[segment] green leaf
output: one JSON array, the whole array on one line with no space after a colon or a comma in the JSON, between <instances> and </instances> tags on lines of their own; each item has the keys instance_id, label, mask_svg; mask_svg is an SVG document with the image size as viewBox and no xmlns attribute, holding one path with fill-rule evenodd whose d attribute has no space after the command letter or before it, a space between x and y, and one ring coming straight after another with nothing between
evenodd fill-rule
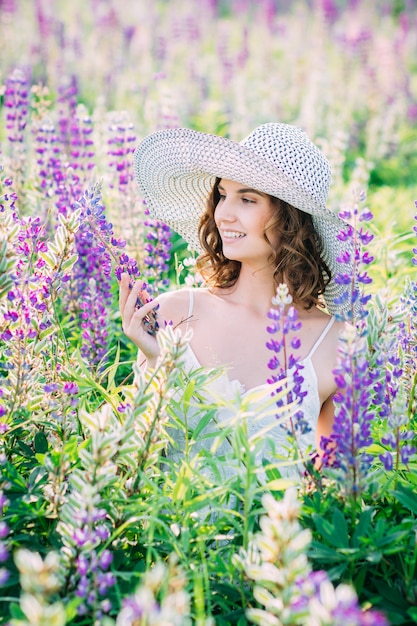
<instances>
[{"instance_id":1,"label":"green leaf","mask_svg":"<svg viewBox=\"0 0 417 626\"><path fill-rule=\"evenodd\" d=\"M213 418L213 412L209 411L200 419L196 427L193 431L192 434L192 439L197 440L204 429L210 422Z\"/></svg>"},{"instance_id":2,"label":"green leaf","mask_svg":"<svg viewBox=\"0 0 417 626\"><path fill-rule=\"evenodd\" d=\"M352 547L358 547L362 538L365 537L370 526L373 514L373 509L370 508L363 511L359 519L352 537Z\"/></svg>"},{"instance_id":3,"label":"green leaf","mask_svg":"<svg viewBox=\"0 0 417 626\"><path fill-rule=\"evenodd\" d=\"M30 459L34 457L34 452L30 446L20 440L16 440L16 445L19 449L22 456Z\"/></svg>"},{"instance_id":4,"label":"green leaf","mask_svg":"<svg viewBox=\"0 0 417 626\"><path fill-rule=\"evenodd\" d=\"M334 540L339 548L345 548L349 547L349 541L348 528L346 520L343 514L339 509L335 509L333 515L332 519L334 528L333 534Z\"/></svg>"},{"instance_id":5,"label":"green leaf","mask_svg":"<svg viewBox=\"0 0 417 626\"><path fill-rule=\"evenodd\" d=\"M381 561L382 557L382 553L380 552L368 552L365 559L371 563L378 563Z\"/></svg>"},{"instance_id":6,"label":"green leaf","mask_svg":"<svg viewBox=\"0 0 417 626\"><path fill-rule=\"evenodd\" d=\"M12 618L18 620L24 620L26 623L26 617L20 607L20 604L13 602L9 605L10 613Z\"/></svg>"},{"instance_id":7,"label":"green leaf","mask_svg":"<svg viewBox=\"0 0 417 626\"><path fill-rule=\"evenodd\" d=\"M36 453L40 453L42 454L47 452L48 450L48 441L44 433L42 432L38 432L35 434L34 441L34 445L35 451Z\"/></svg>"},{"instance_id":8,"label":"green leaf","mask_svg":"<svg viewBox=\"0 0 417 626\"><path fill-rule=\"evenodd\" d=\"M407 613L413 621L413 623L417 623L417 607L412 607L407 610Z\"/></svg>"},{"instance_id":9,"label":"green leaf","mask_svg":"<svg viewBox=\"0 0 417 626\"><path fill-rule=\"evenodd\" d=\"M339 511L339 515L336 515L337 522L336 523L341 525L341 530L336 529L336 525L331 523L323 517L316 515L312 516L317 530L324 540L325 540L333 546L339 548L347 547L348 544L343 540L347 538L347 529L340 520L341 513Z\"/></svg>"},{"instance_id":10,"label":"green leaf","mask_svg":"<svg viewBox=\"0 0 417 626\"><path fill-rule=\"evenodd\" d=\"M28 490L34 489L34 488L38 487L40 483L46 479L47 475L43 467L40 466L36 466L31 472L28 479Z\"/></svg>"},{"instance_id":11,"label":"green leaf","mask_svg":"<svg viewBox=\"0 0 417 626\"><path fill-rule=\"evenodd\" d=\"M40 251L39 254L40 258L52 269L56 268L57 262L57 258L53 251L49 249L47 253Z\"/></svg>"},{"instance_id":12,"label":"green leaf","mask_svg":"<svg viewBox=\"0 0 417 626\"><path fill-rule=\"evenodd\" d=\"M411 489L407 488L400 484L396 490L391 491L391 493L400 503L414 514L417 515L417 497L415 493Z\"/></svg>"},{"instance_id":13,"label":"green leaf","mask_svg":"<svg viewBox=\"0 0 417 626\"><path fill-rule=\"evenodd\" d=\"M61 271L67 271L72 268L74 264L75 264L78 258L78 254L74 254L65 260L64 260L61 266Z\"/></svg>"},{"instance_id":14,"label":"green leaf","mask_svg":"<svg viewBox=\"0 0 417 626\"><path fill-rule=\"evenodd\" d=\"M309 558L322 562L332 562L344 560L342 556L335 550L331 548L316 541L312 541L309 551Z\"/></svg>"},{"instance_id":15,"label":"green leaf","mask_svg":"<svg viewBox=\"0 0 417 626\"><path fill-rule=\"evenodd\" d=\"M328 576L331 581L335 581L340 580L343 575L348 567L349 563L345 561L327 570L326 571Z\"/></svg>"}]
</instances>

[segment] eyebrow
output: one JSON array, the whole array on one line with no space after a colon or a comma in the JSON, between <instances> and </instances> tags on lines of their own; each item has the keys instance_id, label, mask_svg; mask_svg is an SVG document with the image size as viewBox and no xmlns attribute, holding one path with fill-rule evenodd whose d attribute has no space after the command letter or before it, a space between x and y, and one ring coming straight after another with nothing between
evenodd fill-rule
<instances>
[{"instance_id":1,"label":"eyebrow","mask_svg":"<svg viewBox=\"0 0 417 626\"><path fill-rule=\"evenodd\" d=\"M252 188L242 188L237 190L237 193L241 194L250 193L254 193L262 197L265 197L267 194L258 191ZM220 184L219 183L217 187L219 190L226 191L222 185Z\"/></svg>"}]
</instances>

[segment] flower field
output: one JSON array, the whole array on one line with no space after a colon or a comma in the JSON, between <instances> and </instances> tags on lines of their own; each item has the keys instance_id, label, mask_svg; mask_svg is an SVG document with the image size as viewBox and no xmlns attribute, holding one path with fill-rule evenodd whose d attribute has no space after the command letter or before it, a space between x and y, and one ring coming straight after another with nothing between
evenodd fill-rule
<instances>
[{"instance_id":1,"label":"flower field","mask_svg":"<svg viewBox=\"0 0 417 626\"><path fill-rule=\"evenodd\" d=\"M417 7L414 0L124 0L0 0L0 625L29 626L215 626L255 624L274 626L379 626L417 624L417 184ZM286 449L258 460L269 440L262 431L249 435L250 395L233 399L234 418L213 432L205 430L226 398L208 398L204 388L219 372L199 369L187 374L182 367L185 337L169 325L158 331L162 357L157 367L143 374L136 366L136 349L123 334L118 306L118 279L122 270L145 283L151 297L169 289L198 284L194 255L177 235L149 216L134 179L132 157L137 141L156 129L185 126L242 140L256 125L273 121L300 125L323 150L332 164L333 180L328 206L353 226L340 237L354 237L360 292L352 288L352 276L338 276L352 304L350 331L341 337L335 424L320 473L309 458L299 459L296 426ZM264 328L278 338L287 323L283 290ZM277 420L290 410L297 421L283 380L276 407ZM286 468L302 463L301 480L287 478ZM165 454L178 436L184 443L180 455ZM198 416L196 429L188 427L190 413ZM197 444L203 437L211 443L202 451Z\"/></svg>"}]
</instances>

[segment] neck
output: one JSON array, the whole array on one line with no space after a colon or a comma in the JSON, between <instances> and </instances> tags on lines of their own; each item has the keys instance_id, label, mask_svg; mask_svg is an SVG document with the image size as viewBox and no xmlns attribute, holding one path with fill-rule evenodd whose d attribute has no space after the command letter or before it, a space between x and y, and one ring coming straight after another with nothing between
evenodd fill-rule
<instances>
[{"instance_id":1,"label":"neck","mask_svg":"<svg viewBox=\"0 0 417 626\"><path fill-rule=\"evenodd\" d=\"M271 301L276 291L273 275L273 271L269 268L260 270L256 270L243 264L238 279L233 287L227 290L227 292L235 302L241 304L259 312L263 315L272 305Z\"/></svg>"}]
</instances>

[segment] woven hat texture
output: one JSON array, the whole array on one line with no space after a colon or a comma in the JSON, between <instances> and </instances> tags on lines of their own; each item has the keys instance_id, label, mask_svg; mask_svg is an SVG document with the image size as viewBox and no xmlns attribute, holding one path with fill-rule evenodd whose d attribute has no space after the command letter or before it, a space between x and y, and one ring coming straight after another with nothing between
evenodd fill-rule
<instances>
[{"instance_id":1,"label":"woven hat texture","mask_svg":"<svg viewBox=\"0 0 417 626\"><path fill-rule=\"evenodd\" d=\"M198 223L205 210L207 198L217 177L234 181L283 200L297 208L312 215L314 225L323 243L323 258L331 270L333 279L338 272L352 274L354 268L338 264L337 257L346 251L353 260L352 243L339 241L336 236L346 225L336 214L325 207L331 179L330 166L325 156L309 139L303 130L295 126L278 123L268 123L258 127L240 143L221 137L184 128L162 130L145 137L135 150L134 163L136 177L151 216L164 222L178 233L196 250L201 250L198 237ZM344 288L332 279L324 294L327 308L331 314L343 314L343 306L334 303L334 299L341 295ZM348 301L345 306L351 307Z\"/></svg>"}]
</instances>

